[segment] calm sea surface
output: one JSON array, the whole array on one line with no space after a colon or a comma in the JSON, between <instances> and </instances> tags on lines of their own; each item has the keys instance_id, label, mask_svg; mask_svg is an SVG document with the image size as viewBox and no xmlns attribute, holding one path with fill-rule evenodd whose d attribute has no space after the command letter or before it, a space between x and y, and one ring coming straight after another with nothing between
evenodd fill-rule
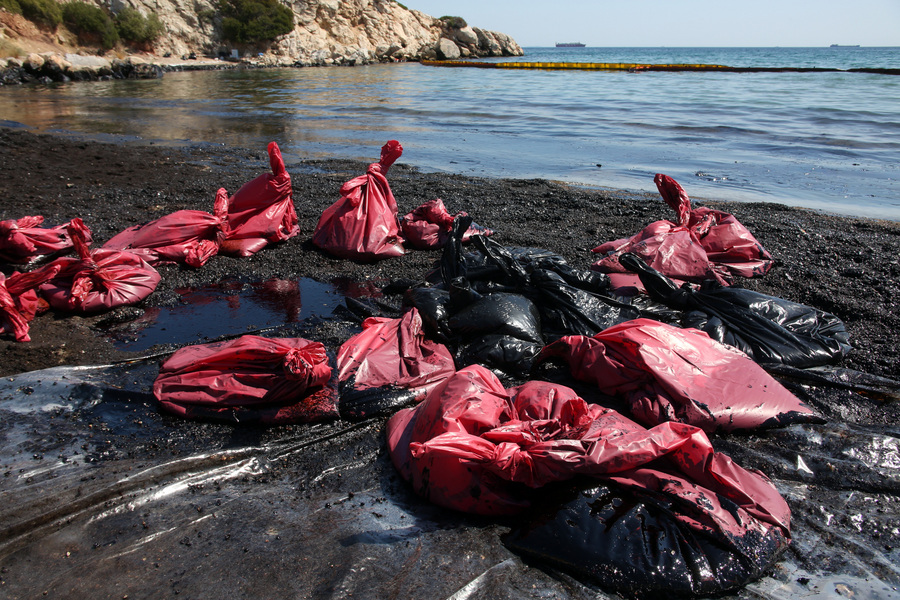
<instances>
[{"instance_id":1,"label":"calm sea surface","mask_svg":"<svg viewBox=\"0 0 900 600\"><path fill-rule=\"evenodd\" d=\"M37 131L66 131L161 143L213 143L261 149L270 141L277 141L288 161L301 158L352 158L374 162L384 141L397 138L404 146L403 162L431 171L490 176L552 179L598 187L654 192L653 175L659 171L677 179L692 197L741 201L769 201L845 214L900 220L900 76L846 72L777 72L763 73L570 71L443 68L408 63L354 67L214 71L170 73L158 80L0 87L0 124L24 124ZM540 62L702 63L744 67L900 68L900 48L525 48L526 55L513 60Z\"/></svg>"}]
</instances>

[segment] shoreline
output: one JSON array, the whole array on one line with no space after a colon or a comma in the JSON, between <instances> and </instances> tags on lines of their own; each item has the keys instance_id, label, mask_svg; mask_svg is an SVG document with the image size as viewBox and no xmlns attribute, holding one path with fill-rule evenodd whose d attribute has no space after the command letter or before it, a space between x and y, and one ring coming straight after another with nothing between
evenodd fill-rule
<instances>
[{"instance_id":1,"label":"shoreline","mask_svg":"<svg viewBox=\"0 0 900 600\"><path fill-rule=\"evenodd\" d=\"M225 60L216 58L175 58L135 54L122 58L117 57L110 59L98 56L54 52L29 53L25 58L5 58L6 67L0 68L0 85L23 85L41 83L71 83L117 79L158 79L168 72L262 68L295 68L326 65L309 65L279 61L269 54L256 59Z\"/></svg>"},{"instance_id":2,"label":"shoreline","mask_svg":"<svg viewBox=\"0 0 900 600\"><path fill-rule=\"evenodd\" d=\"M162 282L140 306L89 317L42 314L31 325L32 342L19 343L0 336L0 374L4 379L4 477L0 481L12 534L0 537L1 582L10 597L33 597L45 589L64 597L135 596L160 588L198 598L230 592L305 597L359 596L438 598L473 588L499 598L551 596L566 600L604 595L602 589L525 562L501 543L511 521L475 517L439 508L414 495L387 455L383 418L273 427L189 421L160 412L150 391L160 361L186 340L135 354L115 348L103 331L111 326L139 335L129 324L157 308L182 304L181 291L215 285L306 278L381 291L380 299L394 305L401 300L386 284L420 281L440 257L440 251L416 251L368 265L327 256L312 245L311 236L321 212L339 198L341 184L365 171L366 163L337 159L287 162L301 233L246 259L216 255L204 267L159 266ZM799 598L827 593L864 597L894 594L900 582L900 536L895 523L900 506L896 459L900 405L842 391L796 388L795 393L822 414L826 422L709 438L717 450L770 477L791 508L791 547L762 579L719 597L734 600L750 596ZM109 143L0 127L0 220L43 214L46 227L81 216L98 246L123 229L183 209L210 211L218 187L231 192L268 169L265 148L181 147ZM733 212L777 261L766 277L738 281L743 286L832 312L844 320L854 349L840 365L900 380L900 224L826 215L780 205L695 202ZM426 201L442 197L450 212L467 211L476 223L497 230L493 239L506 246L541 247L558 253L575 268L588 268L597 243L634 234L652 221L675 218L662 199L575 188L540 179L494 179L420 172L400 159L386 175L402 215ZM359 329L357 323L337 315L290 325L332 351ZM99 379L69 371L26 373L59 365L106 365L153 354L143 361L100 368ZM42 563L46 581L35 581L34 563ZM591 402L590 389L573 386Z\"/></svg>"}]
</instances>

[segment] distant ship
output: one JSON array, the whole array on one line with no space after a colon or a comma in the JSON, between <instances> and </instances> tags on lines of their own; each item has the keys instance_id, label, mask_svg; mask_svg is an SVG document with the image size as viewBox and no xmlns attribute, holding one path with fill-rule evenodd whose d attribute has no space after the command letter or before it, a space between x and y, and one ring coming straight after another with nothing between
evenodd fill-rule
<instances>
[{"instance_id":1,"label":"distant ship","mask_svg":"<svg viewBox=\"0 0 900 600\"><path fill-rule=\"evenodd\" d=\"M831 44L830 48L857 48L861 46L859 45L849 45Z\"/></svg>"},{"instance_id":2,"label":"distant ship","mask_svg":"<svg viewBox=\"0 0 900 600\"><path fill-rule=\"evenodd\" d=\"M566 43L556 43L556 47L560 48L563 47L567 48L572 47L585 47L585 43L575 42L570 42Z\"/></svg>"}]
</instances>

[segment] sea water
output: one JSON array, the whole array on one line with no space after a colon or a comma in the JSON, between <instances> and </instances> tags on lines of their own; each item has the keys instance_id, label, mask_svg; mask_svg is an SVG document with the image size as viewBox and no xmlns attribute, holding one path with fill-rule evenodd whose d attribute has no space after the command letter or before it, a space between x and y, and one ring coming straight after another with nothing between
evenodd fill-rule
<instances>
[{"instance_id":1,"label":"sea water","mask_svg":"<svg viewBox=\"0 0 900 600\"><path fill-rule=\"evenodd\" d=\"M401 161L428 171L491 177L544 178L593 187L655 193L654 173L672 175L693 198L774 202L837 213L900 220L900 76L845 71L854 68L900 68L900 48L837 47L833 48L525 48L525 56L487 61L668 63L713 64L739 67L836 68L837 72L602 71L451 68L404 63L346 67L219 70L166 73L162 79L0 87L0 124L23 124L37 131L65 131L158 143L213 143L261 149L274 139L289 162L307 158L349 158L374 162L384 141L397 138L405 147Z\"/></svg>"}]
</instances>

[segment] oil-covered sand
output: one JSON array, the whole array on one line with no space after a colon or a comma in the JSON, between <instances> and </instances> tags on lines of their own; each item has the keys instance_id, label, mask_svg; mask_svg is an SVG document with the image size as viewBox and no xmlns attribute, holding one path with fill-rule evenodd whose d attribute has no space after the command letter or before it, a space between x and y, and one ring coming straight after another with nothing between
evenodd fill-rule
<instances>
[{"instance_id":1,"label":"oil-covered sand","mask_svg":"<svg viewBox=\"0 0 900 600\"><path fill-rule=\"evenodd\" d=\"M270 280L350 281L376 291L391 281L421 279L439 257L439 252L413 251L403 257L366 265L327 256L314 248L309 239L322 210L338 199L341 183L364 172L366 164L341 161L289 163L301 234L249 258L216 257L201 269L162 265L159 289L139 307L86 318L45 314L32 322L30 344L0 338L0 473L0 595L7 597L173 597L358 597L439 598L604 597L601 589L524 562L502 545L501 536L511 524L447 512L415 497L395 472L385 451L382 419L269 428L188 422L159 413L149 392L159 361L176 346L155 347L158 357L122 365L139 354L118 349L105 335L111 328L122 333L143 312L179 304L186 290L233 280L251 285ZM793 387L794 391L824 416L827 422L751 434L711 436L717 449L770 476L793 509L793 544L767 577L729 595L739 598L898 597L900 582L900 451L897 403L841 390ZM265 148L240 150L210 146L188 149L103 143L66 136L40 136L18 130L0 130L0 220L42 214L48 226L81 216L98 245L125 228L182 209L211 210L217 188L232 191L269 168ZM705 203L735 214L777 260L767 276L740 285L833 312L845 322L854 348L840 366L899 380L900 224L835 217L776 204ZM421 173L404 165L402 157L387 174L401 213L440 196L451 212L466 210L479 224L493 228L502 245L543 247L561 254L574 267L588 268L598 243L631 235L653 221L675 217L659 196L579 189L542 180L499 180ZM355 321L336 317L309 319L281 331L321 341L334 350L359 328ZM102 365L97 368L38 371L78 365ZM591 391L570 383L590 401Z\"/></svg>"}]
</instances>

